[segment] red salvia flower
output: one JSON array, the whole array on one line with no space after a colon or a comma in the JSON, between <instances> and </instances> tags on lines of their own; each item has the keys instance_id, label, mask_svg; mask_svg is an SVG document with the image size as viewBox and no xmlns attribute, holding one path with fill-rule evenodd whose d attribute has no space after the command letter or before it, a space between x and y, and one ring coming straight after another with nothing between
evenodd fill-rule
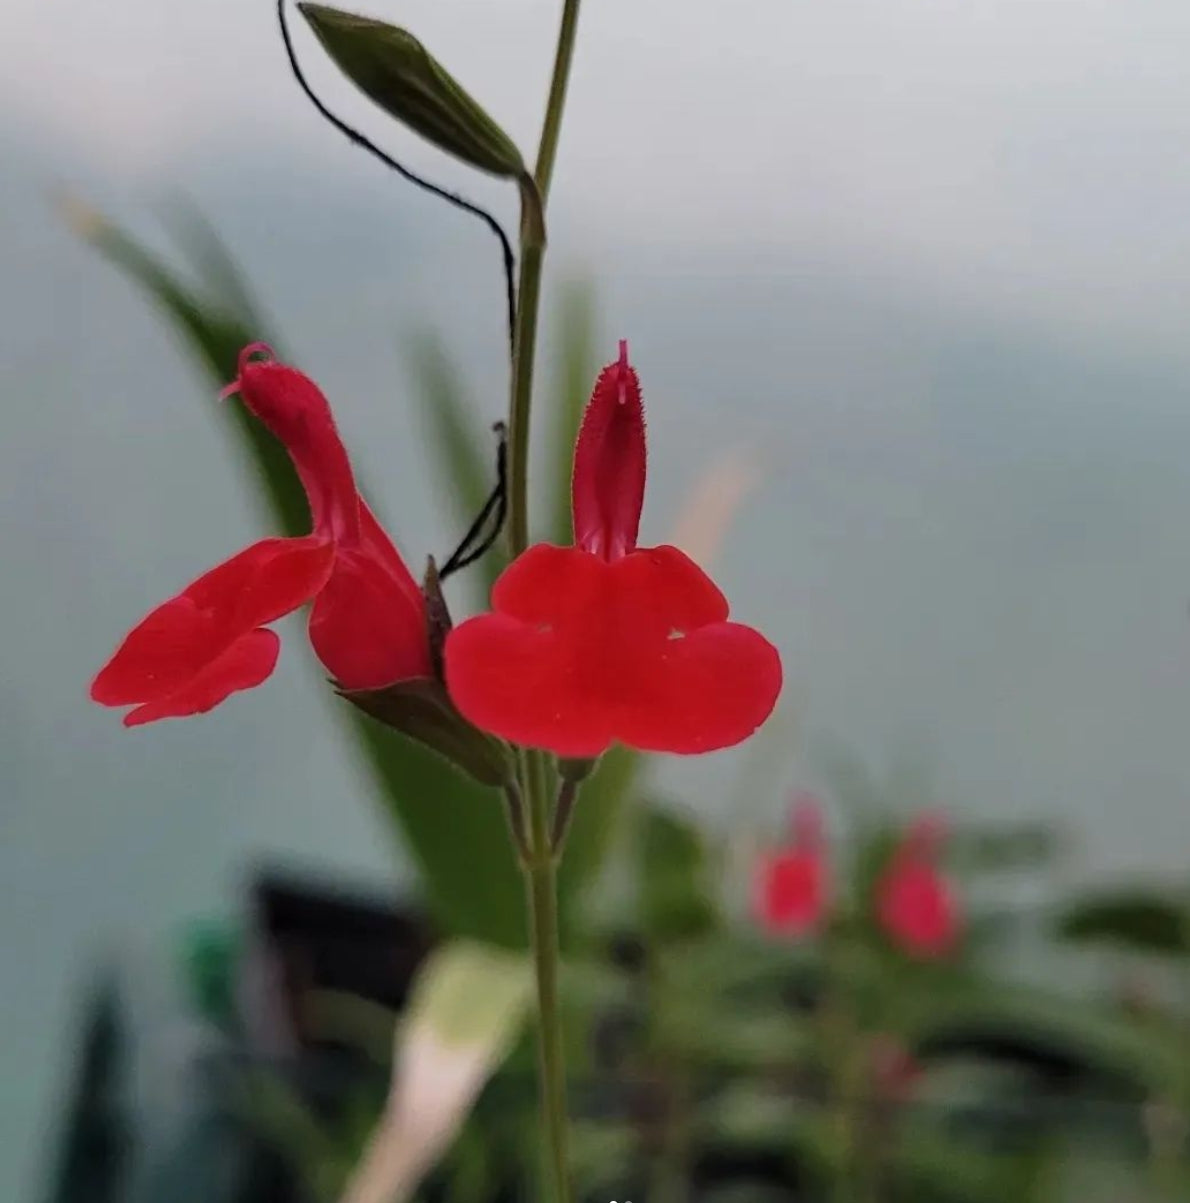
<instances>
[{"instance_id":1,"label":"red salvia flower","mask_svg":"<svg viewBox=\"0 0 1190 1203\"><path fill-rule=\"evenodd\" d=\"M235 692L259 685L274 671L280 640L266 625L313 600L308 632L315 652L337 684L347 689L373 689L399 680L431 675L423 596L401 557L359 494L326 398L311 380L293 368L274 361L268 348L256 343L240 353L238 377L223 395L238 393L244 403L286 447L308 497L313 531L302 538L264 538L217 566L150 613L129 634L92 684L90 697L103 705L136 707L123 718L126 726L206 712Z\"/></svg>"},{"instance_id":2,"label":"red salvia flower","mask_svg":"<svg viewBox=\"0 0 1190 1203\"><path fill-rule=\"evenodd\" d=\"M894 944L909 955L925 959L939 958L950 952L958 941L961 929L960 905L951 885L938 869L937 861L946 832L946 824L940 815L928 814L921 816L911 825L877 884L876 911L878 921Z\"/></svg>"},{"instance_id":3,"label":"red salvia flower","mask_svg":"<svg viewBox=\"0 0 1190 1203\"><path fill-rule=\"evenodd\" d=\"M820 925L827 907L829 884L821 807L814 795L802 794L796 799L793 818L794 838L792 844L762 857L756 873L754 906L758 920L771 934L795 938L809 934Z\"/></svg>"},{"instance_id":4,"label":"red salvia flower","mask_svg":"<svg viewBox=\"0 0 1190 1203\"><path fill-rule=\"evenodd\" d=\"M675 547L637 548L637 535L645 483L645 433L639 381L621 341L619 359L601 372L584 416L575 449L572 502L576 547L536 544L504 571L491 592L492 612L464 622L448 636L445 651L447 685L457 708L474 724L512 742L573 757L597 757L614 741L647 751L697 753L734 745L748 737L770 715L781 687L781 667L777 650L754 629L728 621L728 603L711 580Z\"/></svg>"}]
</instances>

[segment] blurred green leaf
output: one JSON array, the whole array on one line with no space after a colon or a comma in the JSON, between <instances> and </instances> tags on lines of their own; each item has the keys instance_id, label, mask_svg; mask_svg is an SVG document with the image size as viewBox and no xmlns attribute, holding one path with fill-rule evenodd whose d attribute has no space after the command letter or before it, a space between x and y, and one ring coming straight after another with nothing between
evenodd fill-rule
<instances>
[{"instance_id":1,"label":"blurred green leaf","mask_svg":"<svg viewBox=\"0 0 1190 1203\"><path fill-rule=\"evenodd\" d=\"M957 973L936 977L930 994L918 997L916 1011L907 1039L917 1049L944 1049L956 1055L963 1049L976 1053L999 1046L1006 1040L1014 1048L1042 1060L1064 1064L1106 1090L1111 1086L1134 1098L1178 1088L1180 1035L1173 1025L1154 1018L1141 1027L1128 1016L1098 1004L1083 1001L1068 994L993 981L981 975Z\"/></svg>"},{"instance_id":2,"label":"blurred green leaf","mask_svg":"<svg viewBox=\"0 0 1190 1203\"><path fill-rule=\"evenodd\" d=\"M419 968L403 1023L409 1031L422 1026L444 1044L475 1046L494 1058L508 1047L526 1016L532 1001L532 971L525 957L471 941L459 940L437 947Z\"/></svg>"},{"instance_id":3,"label":"blurred green leaf","mask_svg":"<svg viewBox=\"0 0 1190 1203\"><path fill-rule=\"evenodd\" d=\"M1058 834L1052 824L1041 822L1024 822L997 824L959 824L948 838L945 856L947 863L959 871L972 873L1041 868L1053 862L1060 849Z\"/></svg>"},{"instance_id":4,"label":"blurred green leaf","mask_svg":"<svg viewBox=\"0 0 1190 1203\"><path fill-rule=\"evenodd\" d=\"M574 277L561 287L556 309L559 332L549 407L552 417L549 433L548 461L553 468L551 519L546 538L559 545L572 543L571 480L574 447L585 406L591 392L599 366L597 312L594 289L588 277Z\"/></svg>"},{"instance_id":5,"label":"blurred green leaf","mask_svg":"<svg viewBox=\"0 0 1190 1203\"><path fill-rule=\"evenodd\" d=\"M638 815L637 880L639 918L646 938L650 943L661 944L687 940L707 934L718 925L719 917L715 902L715 887L711 859L701 831L693 821L656 806L648 806Z\"/></svg>"},{"instance_id":6,"label":"blurred green leaf","mask_svg":"<svg viewBox=\"0 0 1190 1203\"><path fill-rule=\"evenodd\" d=\"M1150 954L1165 956L1184 956L1190 953L1190 917L1183 899L1145 886L1089 893L1066 906L1056 922L1056 931L1061 938L1084 943L1104 943Z\"/></svg>"}]
</instances>

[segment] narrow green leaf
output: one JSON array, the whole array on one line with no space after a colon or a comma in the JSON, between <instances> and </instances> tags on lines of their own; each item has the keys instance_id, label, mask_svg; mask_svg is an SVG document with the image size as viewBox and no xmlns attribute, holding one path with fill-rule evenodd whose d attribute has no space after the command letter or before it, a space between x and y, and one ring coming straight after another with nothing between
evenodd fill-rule
<instances>
[{"instance_id":1,"label":"narrow green leaf","mask_svg":"<svg viewBox=\"0 0 1190 1203\"><path fill-rule=\"evenodd\" d=\"M1056 926L1059 935L1068 940L1086 943L1104 943L1155 955L1178 956L1190 955L1190 917L1182 900L1146 886L1101 891L1085 895L1067 906L1059 918Z\"/></svg>"},{"instance_id":2,"label":"narrow green leaf","mask_svg":"<svg viewBox=\"0 0 1190 1203\"><path fill-rule=\"evenodd\" d=\"M521 177L527 174L523 159L513 141L410 32L379 21L319 4L303 3L298 6L331 59L358 88L387 113L447 153L479 169L501 177Z\"/></svg>"},{"instance_id":3,"label":"narrow green leaf","mask_svg":"<svg viewBox=\"0 0 1190 1203\"><path fill-rule=\"evenodd\" d=\"M985 823L961 825L950 837L946 854L947 863L960 872L999 872L1008 870L1039 869L1053 862L1059 851L1058 835L1052 825L1044 822L1023 822L1019 823Z\"/></svg>"}]
</instances>

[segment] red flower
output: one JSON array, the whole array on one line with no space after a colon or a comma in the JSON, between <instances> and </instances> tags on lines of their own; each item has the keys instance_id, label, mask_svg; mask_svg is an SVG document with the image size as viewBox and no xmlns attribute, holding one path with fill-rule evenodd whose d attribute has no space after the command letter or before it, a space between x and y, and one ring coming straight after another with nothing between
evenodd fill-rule
<instances>
[{"instance_id":1,"label":"red flower","mask_svg":"<svg viewBox=\"0 0 1190 1203\"><path fill-rule=\"evenodd\" d=\"M272 673L279 651L279 639L266 625L313 600L308 632L315 652L335 681L347 689L368 689L431 674L424 606L419 588L382 528L357 492L350 464L324 395L311 380L293 368L273 361L268 347L255 343L240 354L238 378L223 394L235 393L287 448L308 497L313 529L308 537L263 539L223 562L151 612L130 633L91 685L91 699L108 706L136 706L124 719L125 726L207 712L234 692L258 686Z\"/></svg>"},{"instance_id":2,"label":"red flower","mask_svg":"<svg viewBox=\"0 0 1190 1203\"><path fill-rule=\"evenodd\" d=\"M950 885L935 865L946 830L945 821L938 815L923 815L912 824L876 887L876 911L878 920L891 940L908 955L928 959L938 958L950 952L958 941L961 925L959 903Z\"/></svg>"},{"instance_id":3,"label":"red flower","mask_svg":"<svg viewBox=\"0 0 1190 1203\"><path fill-rule=\"evenodd\" d=\"M515 743L571 757L596 757L615 741L647 751L698 753L733 745L747 738L772 712L782 683L778 651L753 629L728 621L728 603L712 581L676 547L636 548L645 481L645 434L639 382L622 341L619 360L603 370L597 381L576 443L572 499L576 547L532 546L504 571L492 590L492 612L468 620L450 632L445 649L447 685L457 707L473 724Z\"/></svg>"},{"instance_id":4,"label":"red flower","mask_svg":"<svg viewBox=\"0 0 1190 1203\"><path fill-rule=\"evenodd\" d=\"M755 907L757 916L762 925L773 934L795 938L808 934L819 926L825 914L829 884L824 842L821 807L816 798L804 793L797 800L793 816L794 840L788 847L766 855L761 860L756 877Z\"/></svg>"}]
</instances>

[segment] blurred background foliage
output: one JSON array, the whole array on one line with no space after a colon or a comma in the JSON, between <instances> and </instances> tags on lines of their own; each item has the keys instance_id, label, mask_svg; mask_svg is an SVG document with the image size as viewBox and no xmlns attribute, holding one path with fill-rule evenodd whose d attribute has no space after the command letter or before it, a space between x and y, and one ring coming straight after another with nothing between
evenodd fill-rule
<instances>
[{"instance_id":1,"label":"blurred background foliage","mask_svg":"<svg viewBox=\"0 0 1190 1203\"><path fill-rule=\"evenodd\" d=\"M928 763L909 757L879 773L843 745L822 756L816 770L827 806L836 902L831 923L798 943L764 936L752 919L751 878L758 853L782 837L739 824L717 831L695 822L675 798L657 796L637 755L614 751L584 788L562 875L576 1169L585 1200L639 1198L658 1203L794 1200L863 1203L1115 1203L1190 1199L1190 881L1104 884L1091 894L1054 893L1067 845L1052 824L954 821L945 857L965 910L962 945L953 957L916 961L890 945L871 916L871 890L911 815L936 801ZM370 774L373 795L418 869L420 907L401 911L316 882L258 881L241 928L190 941L173 973L192 1040L169 1080L178 1094L169 1122L146 1114L132 1069L154 1066L153 1039L128 1021L130 997L110 976L97 983L85 1015L72 1110L49 1198L56 1203L331 1203L341 1190L384 1106L396 1019L398 1046L474 1060L474 1092L440 1100L444 1153L408 1186L420 1203L494 1203L528 1197L537 1172L531 1047L516 1036L528 1013L514 980L524 937L521 892L497 799L426 751L343 705L337 711ZM216 236L197 220L180 226L181 271L100 216L78 209L75 223L166 314L214 389L232 378L239 348L264 336L290 356ZM420 425L450 489L460 532L489 492L495 447L445 343L426 331L401 347L417 376ZM562 295L552 368L547 490L535 499L553 540L568 539L567 472L577 419L597 365L594 297L589 285L574 283ZM307 516L287 459L237 404L210 410L241 449L264 502L287 535L303 532ZM741 792L785 776L785 750L759 739L741 776ZM471 571L464 609L479 605L501 563L498 551ZM725 798L724 814L748 814L748 797Z\"/></svg>"}]
</instances>

